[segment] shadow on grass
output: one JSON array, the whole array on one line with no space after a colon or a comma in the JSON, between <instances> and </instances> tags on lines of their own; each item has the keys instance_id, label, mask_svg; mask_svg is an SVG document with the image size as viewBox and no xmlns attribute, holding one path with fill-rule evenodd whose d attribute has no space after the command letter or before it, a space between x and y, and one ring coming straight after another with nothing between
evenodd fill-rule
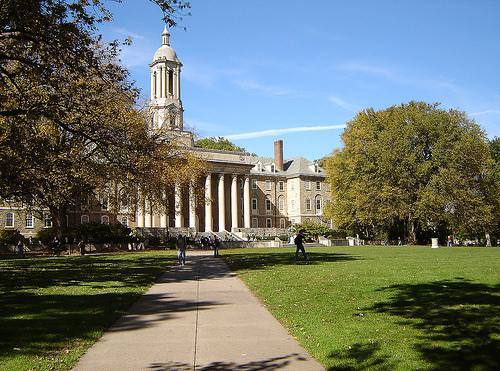
<instances>
[{"instance_id":1,"label":"shadow on grass","mask_svg":"<svg viewBox=\"0 0 500 371\"><path fill-rule=\"evenodd\" d=\"M380 290L393 292L392 299L386 302L381 302L368 309L378 312L391 314L402 318L401 324L414 327L423 333L423 337L417 340L415 347L423 359L427 361L433 369L448 370L490 370L499 369L500 364L498 356L500 348L500 285L490 286L458 278L453 280L445 280L422 284L409 284L393 285Z\"/></svg>"},{"instance_id":2,"label":"shadow on grass","mask_svg":"<svg viewBox=\"0 0 500 371\"><path fill-rule=\"evenodd\" d=\"M207 371L217 371L238 370L242 371L277 370L286 367L290 367L292 363L296 370L300 370L301 368L300 362L307 360L295 353L289 355L278 357L274 357L261 360L251 361L243 363L218 361L203 365L196 365L196 370ZM160 371L169 370L193 370L193 366L185 363L175 362L167 362L165 363L157 363L151 364L148 368L148 370Z\"/></svg>"},{"instance_id":3,"label":"shadow on grass","mask_svg":"<svg viewBox=\"0 0 500 371\"><path fill-rule=\"evenodd\" d=\"M98 288L109 287L109 281L120 282L119 286L140 286L147 285L174 261L174 257L166 255L161 259L142 254L128 255L119 255L70 257L60 257L6 260L0 262L0 292L4 292L44 288L54 286L73 286L84 285L90 288Z\"/></svg>"},{"instance_id":4,"label":"shadow on grass","mask_svg":"<svg viewBox=\"0 0 500 371\"><path fill-rule=\"evenodd\" d=\"M155 322L171 319L179 312L209 309L219 303L182 300L167 293L142 295L140 288L145 288L157 280L160 273L166 269L174 260L173 256L152 257L147 255L138 254L125 256L75 257L2 261L0 273L0 357L18 357L24 355L49 357L76 344L94 342L100 334L124 314L129 313L112 327L113 331L133 330L150 326ZM187 279L190 273L178 271L173 273L182 279ZM141 297L135 305L129 307Z\"/></svg>"},{"instance_id":5,"label":"shadow on grass","mask_svg":"<svg viewBox=\"0 0 500 371\"><path fill-rule=\"evenodd\" d=\"M285 251L286 252L272 253L263 253L223 254L223 258L232 270L237 270L248 269L253 270L264 269L268 267L291 265L315 265L327 262L335 262L359 260L362 258L348 254L338 253L312 252L306 252L310 260L305 261L301 255L297 261L295 261L295 252Z\"/></svg>"},{"instance_id":6,"label":"shadow on grass","mask_svg":"<svg viewBox=\"0 0 500 371\"><path fill-rule=\"evenodd\" d=\"M336 361L342 364L328 369L330 370L342 370L346 371L375 369L378 370L393 370L395 365L389 358L380 354L381 345L377 342L372 343L355 343L347 351L342 351L332 352L329 356L329 358L334 358Z\"/></svg>"}]
</instances>

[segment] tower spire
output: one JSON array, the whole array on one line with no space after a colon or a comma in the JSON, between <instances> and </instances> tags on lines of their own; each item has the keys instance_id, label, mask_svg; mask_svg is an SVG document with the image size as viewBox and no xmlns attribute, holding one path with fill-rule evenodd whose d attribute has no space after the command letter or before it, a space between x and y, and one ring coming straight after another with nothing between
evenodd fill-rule
<instances>
[{"instance_id":1,"label":"tower spire","mask_svg":"<svg viewBox=\"0 0 500 371\"><path fill-rule=\"evenodd\" d=\"M167 27L167 25L165 25L162 34L162 45L166 45L169 46L169 41L170 35L169 31Z\"/></svg>"}]
</instances>

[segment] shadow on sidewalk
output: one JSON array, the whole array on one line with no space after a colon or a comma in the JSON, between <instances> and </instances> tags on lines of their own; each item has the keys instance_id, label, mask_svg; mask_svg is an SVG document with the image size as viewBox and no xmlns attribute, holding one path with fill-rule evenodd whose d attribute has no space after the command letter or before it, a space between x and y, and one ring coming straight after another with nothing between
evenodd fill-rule
<instances>
[{"instance_id":1,"label":"shadow on sidewalk","mask_svg":"<svg viewBox=\"0 0 500 371\"><path fill-rule=\"evenodd\" d=\"M110 332L125 331L147 328L157 322L173 319L180 313L192 311L201 311L210 309L218 305L222 305L222 303L207 301L178 300L168 294L146 294L135 304L131 307L127 315L120 318L109 330Z\"/></svg>"},{"instance_id":2,"label":"shadow on sidewalk","mask_svg":"<svg viewBox=\"0 0 500 371\"><path fill-rule=\"evenodd\" d=\"M172 268L161 276L157 283L168 283L177 282L202 280L218 278L230 277L234 275L221 260L210 255L189 255L188 251L186 266L181 267L177 266Z\"/></svg>"},{"instance_id":3,"label":"shadow on sidewalk","mask_svg":"<svg viewBox=\"0 0 500 371\"><path fill-rule=\"evenodd\" d=\"M292 354L284 356L265 359L258 361L252 361L244 363L228 362L219 361L217 362L212 362L206 365L197 365L195 370L206 371L212 371L237 370L244 371L271 370L276 370L288 366L293 362L297 370L300 370L300 362L307 360L294 352ZM193 370L193 366L184 363L174 362L167 362L165 363L154 363L149 366L147 370L160 371L171 370L182 371Z\"/></svg>"}]
</instances>

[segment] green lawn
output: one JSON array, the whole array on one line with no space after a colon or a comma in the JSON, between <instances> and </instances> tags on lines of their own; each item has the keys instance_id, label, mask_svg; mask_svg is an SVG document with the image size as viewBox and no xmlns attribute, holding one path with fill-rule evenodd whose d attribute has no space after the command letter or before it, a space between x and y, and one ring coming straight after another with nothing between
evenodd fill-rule
<instances>
[{"instance_id":1,"label":"green lawn","mask_svg":"<svg viewBox=\"0 0 500 371\"><path fill-rule=\"evenodd\" d=\"M427 247L335 247L310 249L310 262L294 264L292 249L267 249L223 250L223 257L272 312L316 359L331 370L407 370L426 369L453 370L458 369L491 370L499 368L500 338L500 248L451 248L431 249Z\"/></svg>"},{"instance_id":2,"label":"green lawn","mask_svg":"<svg viewBox=\"0 0 500 371\"><path fill-rule=\"evenodd\" d=\"M160 251L140 253L97 256L0 260L0 370L63 370L71 368L80 356L102 335L103 331L119 318L158 277L161 271L166 269L175 259L173 253Z\"/></svg>"}]
</instances>

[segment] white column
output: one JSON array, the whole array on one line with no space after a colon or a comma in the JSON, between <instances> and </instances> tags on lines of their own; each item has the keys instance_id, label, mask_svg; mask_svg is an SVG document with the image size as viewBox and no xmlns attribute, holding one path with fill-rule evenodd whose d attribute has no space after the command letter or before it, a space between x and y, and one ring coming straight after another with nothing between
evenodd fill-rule
<instances>
[{"instance_id":1,"label":"white column","mask_svg":"<svg viewBox=\"0 0 500 371\"><path fill-rule=\"evenodd\" d=\"M144 199L141 197L139 197L138 207L137 208L136 225L137 227L142 228L144 227Z\"/></svg>"},{"instance_id":2,"label":"white column","mask_svg":"<svg viewBox=\"0 0 500 371\"><path fill-rule=\"evenodd\" d=\"M226 227L225 220L225 191L224 193L225 187L224 178L224 174L220 174L219 178L218 189L218 212L219 228L219 232L220 232L224 231Z\"/></svg>"},{"instance_id":3,"label":"white column","mask_svg":"<svg viewBox=\"0 0 500 371\"><path fill-rule=\"evenodd\" d=\"M212 209L211 190L211 174L209 173L206 178L205 185L205 232L211 232L213 229Z\"/></svg>"},{"instance_id":4,"label":"white column","mask_svg":"<svg viewBox=\"0 0 500 371\"><path fill-rule=\"evenodd\" d=\"M180 68L177 68L175 71L175 77L174 84L176 87L176 98L179 99L180 99Z\"/></svg>"},{"instance_id":5,"label":"white column","mask_svg":"<svg viewBox=\"0 0 500 371\"><path fill-rule=\"evenodd\" d=\"M153 207L152 220L152 227L156 228L160 226L159 224L160 214L161 216L160 212L157 207Z\"/></svg>"},{"instance_id":6,"label":"white column","mask_svg":"<svg viewBox=\"0 0 500 371\"><path fill-rule=\"evenodd\" d=\"M164 76L165 84L164 97L169 97L168 92L169 77L168 68L165 67L164 70Z\"/></svg>"},{"instance_id":7,"label":"white column","mask_svg":"<svg viewBox=\"0 0 500 371\"><path fill-rule=\"evenodd\" d=\"M160 227L162 228L166 228L167 226L167 200L166 193L164 190L162 193L161 203L161 207L159 211L159 219Z\"/></svg>"},{"instance_id":8,"label":"white column","mask_svg":"<svg viewBox=\"0 0 500 371\"><path fill-rule=\"evenodd\" d=\"M151 87L151 100L153 100L155 98L154 93L154 85L156 82L155 83L155 78L154 71L152 70L150 71L151 77L151 84L150 89Z\"/></svg>"},{"instance_id":9,"label":"white column","mask_svg":"<svg viewBox=\"0 0 500 371\"><path fill-rule=\"evenodd\" d=\"M194 229L197 230L196 221L196 200L194 190L194 185L191 183L189 187L189 227Z\"/></svg>"},{"instance_id":10,"label":"white column","mask_svg":"<svg viewBox=\"0 0 500 371\"><path fill-rule=\"evenodd\" d=\"M167 216L163 210L160 215L160 227L162 228L166 228L167 226Z\"/></svg>"},{"instance_id":11,"label":"white column","mask_svg":"<svg viewBox=\"0 0 500 371\"><path fill-rule=\"evenodd\" d=\"M246 228L250 228L251 224L250 223L250 179L247 175L245 178L244 185L244 203L243 207L244 211L244 227Z\"/></svg>"},{"instance_id":12,"label":"white column","mask_svg":"<svg viewBox=\"0 0 500 371\"><path fill-rule=\"evenodd\" d=\"M238 207L237 202L238 198L237 193L237 175L232 175L231 192L231 228L233 229L238 228Z\"/></svg>"},{"instance_id":13,"label":"white column","mask_svg":"<svg viewBox=\"0 0 500 371\"><path fill-rule=\"evenodd\" d=\"M183 227L182 203L182 198L181 189L179 184L176 184L175 187L175 227L178 228Z\"/></svg>"},{"instance_id":14,"label":"white column","mask_svg":"<svg viewBox=\"0 0 500 371\"><path fill-rule=\"evenodd\" d=\"M149 201L150 200L145 200L144 219L144 227L146 228L150 228L152 225L151 205Z\"/></svg>"},{"instance_id":15,"label":"white column","mask_svg":"<svg viewBox=\"0 0 500 371\"><path fill-rule=\"evenodd\" d=\"M163 88L164 84L163 73L163 68L160 66L158 70L157 77L158 75L159 83L159 88L158 86L159 91L157 95L158 95L159 98L163 97Z\"/></svg>"}]
</instances>

